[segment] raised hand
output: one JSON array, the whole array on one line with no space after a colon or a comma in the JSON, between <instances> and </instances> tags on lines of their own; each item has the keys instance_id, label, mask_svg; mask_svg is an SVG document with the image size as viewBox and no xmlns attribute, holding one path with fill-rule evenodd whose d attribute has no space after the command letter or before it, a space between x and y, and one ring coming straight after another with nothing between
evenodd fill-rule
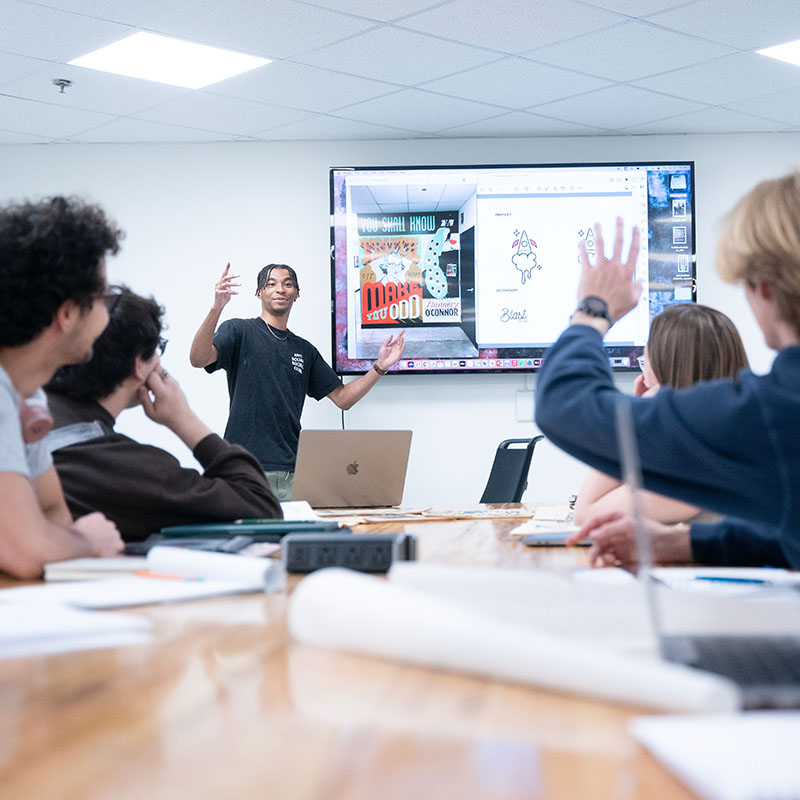
<instances>
[{"instance_id":1,"label":"raised hand","mask_svg":"<svg viewBox=\"0 0 800 800\"><path fill-rule=\"evenodd\" d=\"M228 261L220 279L215 283L215 291L213 307L221 310L229 301L232 296L239 293L235 290L241 285L235 281L241 276L229 274L230 264Z\"/></svg>"},{"instance_id":2,"label":"raised hand","mask_svg":"<svg viewBox=\"0 0 800 800\"><path fill-rule=\"evenodd\" d=\"M391 335L385 340L381 346L376 363L380 368L388 370L400 360L405 346L404 335L404 331L401 331L399 335L395 337Z\"/></svg>"},{"instance_id":3,"label":"raised hand","mask_svg":"<svg viewBox=\"0 0 800 800\"><path fill-rule=\"evenodd\" d=\"M633 228L630 248L626 260L622 257L623 223L621 218L617 218L613 252L610 258L605 257L605 250L600 225L596 224L594 229L597 252L594 266L590 262L585 241L581 241L579 246L580 252L581 274L578 290L578 301L588 296L601 297L608 305L612 322L615 322L636 306L642 289L641 281L633 281L639 249L639 231L637 227Z\"/></svg>"}]
</instances>

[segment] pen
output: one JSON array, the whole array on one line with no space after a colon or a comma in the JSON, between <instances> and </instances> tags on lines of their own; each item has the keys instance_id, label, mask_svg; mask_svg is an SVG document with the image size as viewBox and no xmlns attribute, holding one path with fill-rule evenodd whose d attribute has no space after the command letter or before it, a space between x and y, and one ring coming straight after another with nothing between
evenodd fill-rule
<instances>
[{"instance_id":1,"label":"pen","mask_svg":"<svg viewBox=\"0 0 800 800\"><path fill-rule=\"evenodd\" d=\"M739 584L766 585L770 585L771 582L763 579L742 577L736 577L732 576L728 577L722 576L696 576L692 580L702 581Z\"/></svg>"},{"instance_id":2,"label":"pen","mask_svg":"<svg viewBox=\"0 0 800 800\"><path fill-rule=\"evenodd\" d=\"M202 577L190 576L183 576L174 574L154 573L147 570L135 570L132 574L136 576L169 580L184 581L201 581Z\"/></svg>"}]
</instances>

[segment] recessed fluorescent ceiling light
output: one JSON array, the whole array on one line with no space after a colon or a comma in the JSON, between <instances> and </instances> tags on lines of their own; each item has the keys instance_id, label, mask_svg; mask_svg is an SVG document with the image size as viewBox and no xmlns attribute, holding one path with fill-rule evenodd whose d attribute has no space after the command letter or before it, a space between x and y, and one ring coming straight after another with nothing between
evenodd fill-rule
<instances>
[{"instance_id":1,"label":"recessed fluorescent ceiling light","mask_svg":"<svg viewBox=\"0 0 800 800\"><path fill-rule=\"evenodd\" d=\"M800 40L795 40L784 44L766 48L756 51L757 53L793 64L800 66Z\"/></svg>"},{"instance_id":2,"label":"recessed fluorescent ceiling light","mask_svg":"<svg viewBox=\"0 0 800 800\"><path fill-rule=\"evenodd\" d=\"M269 63L270 60L144 32L138 32L115 43L73 60L68 64L193 89L198 89Z\"/></svg>"}]
</instances>

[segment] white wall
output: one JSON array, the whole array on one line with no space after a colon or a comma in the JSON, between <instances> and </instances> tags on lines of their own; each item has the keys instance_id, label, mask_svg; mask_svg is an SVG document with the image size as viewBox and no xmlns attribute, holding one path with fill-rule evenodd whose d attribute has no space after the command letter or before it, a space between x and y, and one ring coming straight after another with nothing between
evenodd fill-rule
<instances>
[{"instance_id":1,"label":"white wall","mask_svg":"<svg viewBox=\"0 0 800 800\"><path fill-rule=\"evenodd\" d=\"M209 376L187 364L190 339L211 303L214 283L228 259L243 278L242 294L229 304L229 316L255 316L260 306L253 296L256 271L268 261L291 263L298 270L302 295L292 314L291 328L315 343L326 358L330 350L330 314L328 168L340 165L510 163L629 160L696 160L698 299L729 313L741 330L754 368L765 371L772 360L738 290L720 283L712 268L720 217L754 183L798 167L798 134L718 136L655 136L542 139L292 143L238 143L170 145L0 145L1 201L59 193L77 193L100 203L128 233L121 254L109 262L109 279L153 295L167 308L169 346L163 363L181 382L198 414L221 433L227 417L227 392L223 373ZM516 422L516 390L535 387L535 377L512 375L388 376L346 416L347 428L411 428L415 433L404 502L414 504L462 504L478 501L496 445L503 438L532 434L533 424ZM562 501L579 487L585 468L547 444L536 453L526 500ZM153 425L137 410L125 412L118 427L125 432L169 449L189 465L192 456L172 434ZM328 401L308 401L303 419L304 427L339 427L341 413ZM624 376L619 386L630 389L632 377Z\"/></svg>"}]
</instances>

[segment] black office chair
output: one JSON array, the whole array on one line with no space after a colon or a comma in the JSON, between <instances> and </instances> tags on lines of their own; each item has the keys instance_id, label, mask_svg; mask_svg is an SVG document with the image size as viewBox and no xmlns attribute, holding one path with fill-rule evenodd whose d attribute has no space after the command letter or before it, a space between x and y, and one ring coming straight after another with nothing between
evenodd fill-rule
<instances>
[{"instance_id":1,"label":"black office chair","mask_svg":"<svg viewBox=\"0 0 800 800\"><path fill-rule=\"evenodd\" d=\"M539 441L545 438L542 434L532 438L510 439L502 441L497 449L488 481L479 502L484 503L520 502L527 485L527 478L532 459L534 448ZM514 448L509 446L521 443L527 446Z\"/></svg>"}]
</instances>

